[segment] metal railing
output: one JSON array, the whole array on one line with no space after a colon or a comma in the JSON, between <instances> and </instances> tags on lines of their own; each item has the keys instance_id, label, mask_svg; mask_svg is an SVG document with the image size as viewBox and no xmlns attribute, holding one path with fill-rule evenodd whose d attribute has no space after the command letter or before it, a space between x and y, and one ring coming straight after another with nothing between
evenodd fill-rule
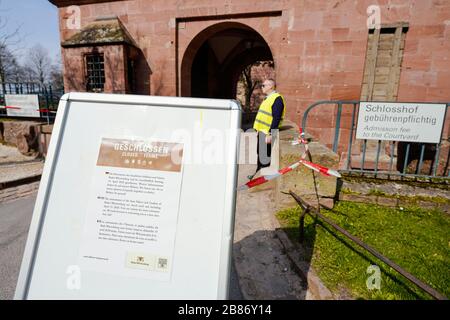
<instances>
[{"instance_id":1,"label":"metal railing","mask_svg":"<svg viewBox=\"0 0 450 320\"><path fill-rule=\"evenodd\" d=\"M445 296L436 290L420 280L383 255L379 252L365 243L363 241L351 234L346 230L335 223L330 219L321 214L316 208L312 207L295 193L291 191L288 192L302 209L299 219L299 239L300 243L304 243L304 219L307 214L314 218L320 218L320 221L330 226L351 241L361 247L393 269L421 289L431 295L434 299L441 300L448 300Z\"/></svg>"},{"instance_id":2,"label":"metal railing","mask_svg":"<svg viewBox=\"0 0 450 320\"><path fill-rule=\"evenodd\" d=\"M356 140L356 124L360 101L354 100L346 101L319 101L309 106L303 114L302 123L302 128L304 132L308 132L307 128L308 116L312 110L321 105L333 106L337 106L337 110L334 118L335 122L332 146L333 152L338 153L338 149L347 151L344 168L340 168L339 172L358 173L362 174L367 173L373 174L386 173L390 175L418 177L430 178L437 177L450 178L450 150L444 160L439 174L438 171L442 145L446 141L450 142L450 137L442 137L442 131L440 142L435 144L394 141L377 140L375 159L373 169L366 168L367 160L368 139L362 140L362 150L358 166L353 166L352 152L353 144ZM351 108L351 118L349 126L349 137L347 141L340 142L342 118L343 108ZM381 148L384 143L389 143L389 169L385 170L379 170ZM421 174L424 168L425 155L429 156L432 153L432 164L426 174ZM418 160L415 169L408 168L412 160ZM395 147L397 147L397 162L394 168ZM412 149L421 150L416 159ZM450 102L442 104L446 104L446 112L450 106ZM445 117L444 116L444 126L449 125L445 123Z\"/></svg>"},{"instance_id":3,"label":"metal railing","mask_svg":"<svg viewBox=\"0 0 450 320\"><path fill-rule=\"evenodd\" d=\"M19 83L10 82L6 83L0 83L0 105L5 107L5 94L37 94L39 98L39 104L40 116L48 122L54 121L60 98L65 92L61 89L54 90L51 85L43 85L39 83L31 82ZM0 116L5 117L10 117L7 112L5 108L0 108Z\"/></svg>"}]
</instances>

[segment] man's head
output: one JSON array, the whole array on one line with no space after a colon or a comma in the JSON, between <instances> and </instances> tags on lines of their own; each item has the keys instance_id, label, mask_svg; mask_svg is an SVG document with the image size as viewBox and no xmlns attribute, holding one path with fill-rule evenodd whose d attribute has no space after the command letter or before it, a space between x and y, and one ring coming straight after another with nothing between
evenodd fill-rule
<instances>
[{"instance_id":1,"label":"man's head","mask_svg":"<svg viewBox=\"0 0 450 320\"><path fill-rule=\"evenodd\" d=\"M266 79L261 86L262 92L267 95L268 94L275 90L276 86L276 84L274 80L272 79Z\"/></svg>"}]
</instances>

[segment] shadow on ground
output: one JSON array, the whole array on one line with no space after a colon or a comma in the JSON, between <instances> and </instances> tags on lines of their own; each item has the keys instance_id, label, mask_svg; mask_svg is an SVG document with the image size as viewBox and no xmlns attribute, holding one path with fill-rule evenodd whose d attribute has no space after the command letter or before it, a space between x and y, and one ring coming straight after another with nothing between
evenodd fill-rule
<instances>
[{"instance_id":1,"label":"shadow on ground","mask_svg":"<svg viewBox=\"0 0 450 320\"><path fill-rule=\"evenodd\" d=\"M275 230L260 230L252 233L234 244L234 261L239 274L239 281L245 299L253 300L302 300L307 299L307 282L298 275L296 268L287 255L282 244L278 238Z\"/></svg>"}]
</instances>

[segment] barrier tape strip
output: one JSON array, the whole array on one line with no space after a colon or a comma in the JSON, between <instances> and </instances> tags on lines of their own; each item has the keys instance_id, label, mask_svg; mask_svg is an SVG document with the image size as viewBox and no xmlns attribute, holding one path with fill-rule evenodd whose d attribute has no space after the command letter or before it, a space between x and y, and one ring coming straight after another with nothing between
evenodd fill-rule
<instances>
[{"instance_id":1,"label":"barrier tape strip","mask_svg":"<svg viewBox=\"0 0 450 320\"><path fill-rule=\"evenodd\" d=\"M265 183L269 181L279 177L284 174L291 171L297 167L298 167L301 162L299 161L289 166L279 170L277 173L271 175L267 175L256 178L251 180L245 184L237 188L238 191L246 190Z\"/></svg>"},{"instance_id":2,"label":"barrier tape strip","mask_svg":"<svg viewBox=\"0 0 450 320\"><path fill-rule=\"evenodd\" d=\"M0 108L9 109L23 109L23 108L15 106L0 106ZM53 111L49 109L35 109L35 111L45 112L54 113L58 113L55 111Z\"/></svg>"},{"instance_id":3,"label":"barrier tape strip","mask_svg":"<svg viewBox=\"0 0 450 320\"><path fill-rule=\"evenodd\" d=\"M291 142L292 145L302 144L305 146L305 150L301 156L301 159L287 167L280 169L277 173L269 175L265 175L249 181L245 184L237 188L237 191L247 190L275 179L295 169L301 164L310 169L322 174L326 176L333 176L339 178L341 177L340 173L335 170L313 163L304 159L309 151L308 144L307 140L305 139L305 135L302 129L300 128L300 132L298 140Z\"/></svg>"},{"instance_id":4,"label":"barrier tape strip","mask_svg":"<svg viewBox=\"0 0 450 320\"><path fill-rule=\"evenodd\" d=\"M342 178L341 177L340 173L335 170L322 166L318 164L313 163L305 160L301 160L301 163L305 166L309 168L326 176L333 176L338 178Z\"/></svg>"},{"instance_id":5,"label":"barrier tape strip","mask_svg":"<svg viewBox=\"0 0 450 320\"><path fill-rule=\"evenodd\" d=\"M300 144L304 145L305 149L305 150L300 158L305 159L306 156L308 152L309 154L309 149L308 142L305 137L305 133L303 131L301 127L299 130L299 136L297 140L291 142L291 145L296 145Z\"/></svg>"}]
</instances>

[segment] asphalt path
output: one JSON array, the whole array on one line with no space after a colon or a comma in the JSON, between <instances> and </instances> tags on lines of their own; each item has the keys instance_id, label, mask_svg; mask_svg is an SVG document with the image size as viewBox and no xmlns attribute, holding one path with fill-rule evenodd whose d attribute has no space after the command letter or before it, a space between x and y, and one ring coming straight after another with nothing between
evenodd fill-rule
<instances>
[{"instance_id":1,"label":"asphalt path","mask_svg":"<svg viewBox=\"0 0 450 320\"><path fill-rule=\"evenodd\" d=\"M0 204L0 299L11 299L13 298L21 263L23 253L36 197L36 193L9 203Z\"/></svg>"},{"instance_id":2,"label":"asphalt path","mask_svg":"<svg viewBox=\"0 0 450 320\"><path fill-rule=\"evenodd\" d=\"M0 299L12 299L14 295L16 285L28 232L29 227L36 198L36 194L22 198L12 202L0 204ZM241 300L243 297L239 286L237 274L233 263L230 281L230 293L229 298L232 300Z\"/></svg>"}]
</instances>

